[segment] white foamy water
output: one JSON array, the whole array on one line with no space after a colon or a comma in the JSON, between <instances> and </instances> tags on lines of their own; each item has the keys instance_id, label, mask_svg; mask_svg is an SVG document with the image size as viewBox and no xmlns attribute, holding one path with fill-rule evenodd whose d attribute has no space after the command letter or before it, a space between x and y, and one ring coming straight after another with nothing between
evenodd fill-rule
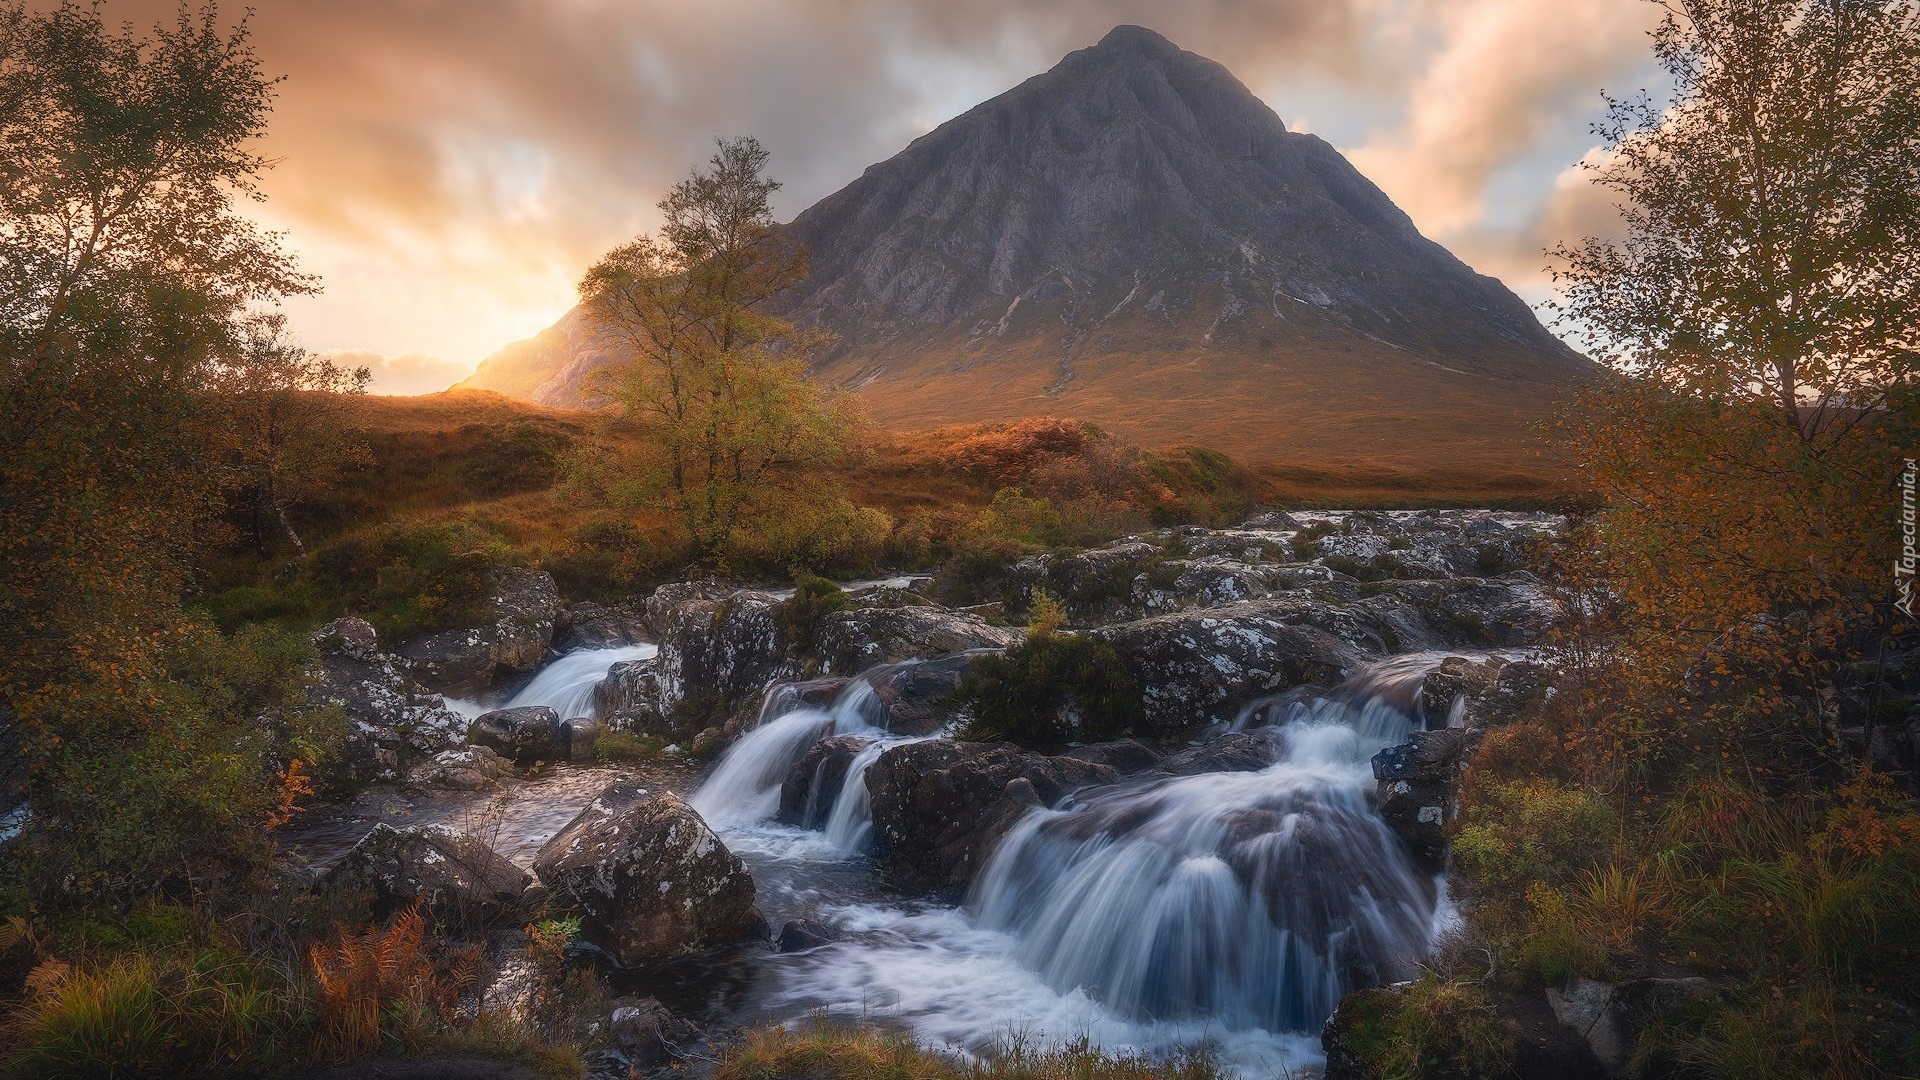
<instances>
[{"instance_id":1,"label":"white foamy water","mask_svg":"<svg viewBox=\"0 0 1920 1080\"><path fill-rule=\"evenodd\" d=\"M1143 1020L1124 1016L1082 988L1057 989L1025 961L1019 936L985 926L965 909L948 906L917 908L866 904L824 908L822 916L848 933L844 940L806 953L769 958L774 983L765 1003L770 1012L800 1017L819 1010L845 1017L878 1019L908 1026L922 1043L988 1056L1013 1035L1039 1045L1085 1038L1108 1052L1171 1056L1205 1047L1225 1069L1250 1078L1279 1076L1320 1060L1317 1025L1312 1032L1279 1032L1255 1028L1232 1028L1206 1016L1172 1020Z\"/></svg>"},{"instance_id":2,"label":"white foamy water","mask_svg":"<svg viewBox=\"0 0 1920 1080\"><path fill-rule=\"evenodd\" d=\"M593 705L595 687L606 678L609 668L618 663L652 658L658 654L658 645L647 643L603 649L582 649L565 654L541 669L528 684L506 701L497 703L446 698L448 709L471 719L496 709L536 706L550 706L562 720L578 717L597 718Z\"/></svg>"},{"instance_id":3,"label":"white foamy water","mask_svg":"<svg viewBox=\"0 0 1920 1080\"><path fill-rule=\"evenodd\" d=\"M1262 771L1134 778L1076 794L1062 808L1030 812L1000 843L976 883L969 905L983 925L1008 932L1020 942L1017 956L1058 991L1082 988L1128 1018L1165 1020L1212 1018L1232 1030L1315 1031L1350 989L1407 977L1433 931L1436 889L1367 802L1371 754L1406 737L1411 721L1376 701L1354 708L1321 698L1295 707L1279 730L1283 747L1273 765Z\"/></svg>"}]
</instances>

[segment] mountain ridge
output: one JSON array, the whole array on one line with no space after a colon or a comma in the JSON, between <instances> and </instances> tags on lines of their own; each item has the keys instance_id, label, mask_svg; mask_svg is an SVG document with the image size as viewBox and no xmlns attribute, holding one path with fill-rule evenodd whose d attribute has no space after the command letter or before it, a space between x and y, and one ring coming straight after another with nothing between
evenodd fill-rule
<instances>
[{"instance_id":1,"label":"mountain ridge","mask_svg":"<svg viewBox=\"0 0 1920 1080\"><path fill-rule=\"evenodd\" d=\"M1418 457L1427 442L1447 435L1433 409L1474 414L1513 437L1592 366L1545 330L1520 298L1421 235L1409 217L1321 138L1295 132L1223 67L1139 26L1121 26L1042 73L936 127L780 228L809 247L813 273L777 302L791 319L834 332L838 342L814 359L818 378L859 391L878 421L911 428L1057 412L1104 424L1141 443L1199 441L1269 460L1304 460L1337 447L1340 413ZM546 404L580 404L587 376L611 361L581 335L577 311L550 330L544 372L529 396ZM1237 423L1280 410L1295 413L1300 438L1249 431ZM464 386L501 389L516 365L490 360ZM1381 428L1367 410L1383 407L1409 421ZM1369 405L1384 379L1406 391Z\"/></svg>"}]
</instances>

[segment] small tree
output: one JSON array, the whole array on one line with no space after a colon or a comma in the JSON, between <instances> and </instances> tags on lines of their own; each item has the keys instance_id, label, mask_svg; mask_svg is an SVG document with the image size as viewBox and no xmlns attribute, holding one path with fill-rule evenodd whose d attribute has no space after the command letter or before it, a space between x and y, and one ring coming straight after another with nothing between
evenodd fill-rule
<instances>
[{"instance_id":1,"label":"small tree","mask_svg":"<svg viewBox=\"0 0 1920 1080\"><path fill-rule=\"evenodd\" d=\"M613 375L611 392L626 417L649 435L654 454L636 466L622 464L625 482L616 486L641 503L664 498L701 561L717 564L761 517L779 512L802 474L839 462L856 446L861 426L846 397L819 388L806 377L804 359L823 340L768 312L768 301L806 275L805 254L775 234L769 199L779 185L763 175L767 152L751 137L721 141L707 168L674 186L660 204L665 220L658 239L644 235L610 253L587 272L579 288L589 317L608 342L634 361Z\"/></svg>"},{"instance_id":2,"label":"small tree","mask_svg":"<svg viewBox=\"0 0 1920 1080\"><path fill-rule=\"evenodd\" d=\"M1609 100L1606 155L1591 163L1596 181L1622 197L1626 238L1560 247L1563 317L1615 374L1566 419L1566 433L1584 474L1610 501L1595 523L1596 569L1619 602L1632 674L1738 698L1736 731L1769 724L1804 745L1824 742L1817 716L1789 704L1824 682L1832 652L1878 596L1889 594L1898 441L1911 426L1914 382L1920 362L1920 9L1905 0L1672 0L1652 42L1673 86L1670 100ZM1741 672L1761 674L1740 696L1723 693Z\"/></svg>"}]
</instances>

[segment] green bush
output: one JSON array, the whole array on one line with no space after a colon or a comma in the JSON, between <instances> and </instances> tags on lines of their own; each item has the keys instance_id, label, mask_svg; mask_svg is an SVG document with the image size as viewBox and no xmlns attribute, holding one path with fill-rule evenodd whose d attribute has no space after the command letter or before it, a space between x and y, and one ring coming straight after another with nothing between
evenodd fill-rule
<instances>
[{"instance_id":1,"label":"green bush","mask_svg":"<svg viewBox=\"0 0 1920 1080\"><path fill-rule=\"evenodd\" d=\"M1343 1023L1345 1043L1360 1060L1367 1075L1402 1080L1477 1080L1508 1075L1518 1046L1518 1031L1475 984L1438 978L1433 972L1425 972L1405 990L1365 990L1345 1001L1336 1022Z\"/></svg>"},{"instance_id":2,"label":"green bush","mask_svg":"<svg viewBox=\"0 0 1920 1080\"><path fill-rule=\"evenodd\" d=\"M485 617L495 573L510 560L510 548L502 537L472 522L453 521L428 523L397 522L343 538L316 550L310 558L265 581L247 581L203 595L195 603L221 626L229 629L264 620L302 629L347 614L360 615L372 623L386 641L395 642L426 633L469 625Z\"/></svg>"},{"instance_id":3,"label":"green bush","mask_svg":"<svg viewBox=\"0 0 1920 1080\"><path fill-rule=\"evenodd\" d=\"M983 656L972 664L955 697L972 708L972 716L960 737L975 741L1012 741L1025 746L1050 748L1076 741L1098 741L1141 733L1145 725L1135 679L1110 645L1088 636L1037 632L999 656Z\"/></svg>"},{"instance_id":4,"label":"green bush","mask_svg":"<svg viewBox=\"0 0 1920 1080\"><path fill-rule=\"evenodd\" d=\"M779 615L780 625L790 644L803 648L811 647L820 620L831 613L847 609L850 605L850 600L842 589L832 581L816 576L804 575L796 579L794 595L782 604Z\"/></svg>"}]
</instances>

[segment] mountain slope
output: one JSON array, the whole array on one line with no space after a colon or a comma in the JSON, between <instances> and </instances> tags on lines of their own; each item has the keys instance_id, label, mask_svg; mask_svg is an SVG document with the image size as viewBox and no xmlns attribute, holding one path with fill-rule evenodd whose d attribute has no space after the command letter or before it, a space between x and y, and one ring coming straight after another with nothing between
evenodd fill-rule
<instances>
[{"instance_id":1,"label":"mountain slope","mask_svg":"<svg viewBox=\"0 0 1920 1080\"><path fill-rule=\"evenodd\" d=\"M786 229L812 251L812 276L782 300L791 318L835 331L839 341L815 362L820 378L857 389L880 422L908 427L1053 413L1095 420L1141 443L1203 442L1263 461L1321 461L1357 447L1407 463L1430 460L1437 442L1510 443L1590 366L1544 330L1521 300L1420 235L1409 218L1322 139L1294 132L1221 66L1142 28L1123 26L1044 73L944 124L798 216ZM526 394L547 403L580 403L582 376L605 362L559 326L554 345L491 358L467 385Z\"/></svg>"}]
</instances>

